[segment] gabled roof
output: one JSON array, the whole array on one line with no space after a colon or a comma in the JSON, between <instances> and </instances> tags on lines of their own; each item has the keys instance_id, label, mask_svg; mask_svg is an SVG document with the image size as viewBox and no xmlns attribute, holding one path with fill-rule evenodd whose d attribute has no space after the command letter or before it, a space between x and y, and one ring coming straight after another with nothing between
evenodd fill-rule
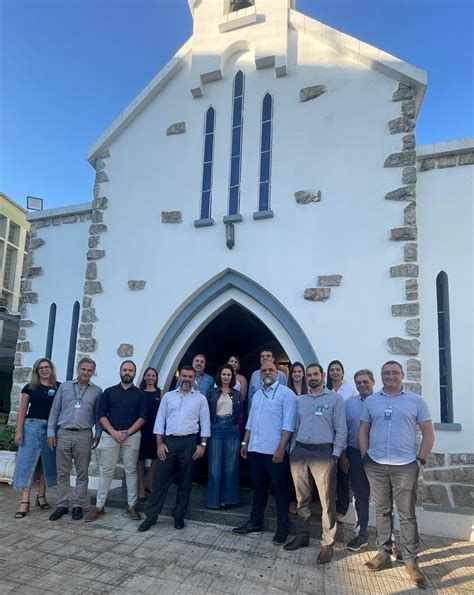
<instances>
[{"instance_id":1,"label":"gabled roof","mask_svg":"<svg viewBox=\"0 0 474 595\"><path fill-rule=\"evenodd\" d=\"M416 90L416 113L418 113L427 85L427 75L425 71L409 64L385 52L294 10L290 9L289 25L298 31L322 44L331 48L370 68L395 80L412 85ZM95 143L90 149L88 156L88 160L93 166L99 153L109 145L144 109L172 79L183 66L188 55L192 52L193 40L191 36L166 65L128 106ZM191 10L193 3L189 2Z\"/></svg>"}]
</instances>

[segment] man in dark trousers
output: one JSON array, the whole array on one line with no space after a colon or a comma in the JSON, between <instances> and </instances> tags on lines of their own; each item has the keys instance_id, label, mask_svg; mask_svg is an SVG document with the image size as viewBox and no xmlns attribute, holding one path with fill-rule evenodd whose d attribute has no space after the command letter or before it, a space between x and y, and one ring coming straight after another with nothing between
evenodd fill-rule
<instances>
[{"instance_id":1,"label":"man in dark trousers","mask_svg":"<svg viewBox=\"0 0 474 595\"><path fill-rule=\"evenodd\" d=\"M208 403L206 397L194 388L195 370L190 366L183 366L180 371L180 380L178 388L165 394L161 402L154 429L157 439L157 448L158 456L155 485L146 507L146 518L138 528L141 533L147 531L156 523L163 506L170 484L174 477L176 466L178 470L178 487L176 501L173 513L175 529L184 529L184 517L187 511L192 485L193 461L198 460L204 455L210 433L210 417ZM200 441L196 445L196 439L200 430Z\"/></svg>"}]
</instances>

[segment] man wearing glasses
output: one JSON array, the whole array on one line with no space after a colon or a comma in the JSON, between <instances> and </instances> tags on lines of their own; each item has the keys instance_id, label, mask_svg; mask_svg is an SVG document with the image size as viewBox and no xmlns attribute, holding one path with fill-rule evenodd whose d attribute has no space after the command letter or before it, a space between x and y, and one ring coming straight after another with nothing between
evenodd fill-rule
<instances>
[{"instance_id":1,"label":"man wearing glasses","mask_svg":"<svg viewBox=\"0 0 474 595\"><path fill-rule=\"evenodd\" d=\"M392 496L399 513L400 527L401 551L408 575L415 586L422 588L426 587L426 578L418 566L417 557L420 547L415 507L419 471L425 463L434 443L434 431L430 413L426 403L420 395L403 389L404 372L400 363L392 360L382 365L381 376L383 389L365 400L361 415L359 434L359 448L370 486L370 490L376 510L377 542L378 554L365 564L372 573L393 566L390 556L392 548ZM417 428L421 430L422 439L419 448L417 442Z\"/></svg>"}]
</instances>

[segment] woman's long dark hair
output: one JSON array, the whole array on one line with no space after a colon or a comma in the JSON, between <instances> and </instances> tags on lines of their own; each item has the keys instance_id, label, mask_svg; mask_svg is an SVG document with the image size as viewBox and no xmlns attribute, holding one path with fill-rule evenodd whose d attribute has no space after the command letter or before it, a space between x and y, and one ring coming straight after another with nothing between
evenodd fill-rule
<instances>
[{"instance_id":1,"label":"woman's long dark hair","mask_svg":"<svg viewBox=\"0 0 474 595\"><path fill-rule=\"evenodd\" d=\"M236 382L235 375L234 371L231 365L227 363L224 363L219 369L215 379L215 383L219 388L222 387L221 373L224 369L228 369L232 373L232 377L230 383L230 388L233 388Z\"/></svg>"},{"instance_id":2,"label":"woman's long dark hair","mask_svg":"<svg viewBox=\"0 0 474 595\"><path fill-rule=\"evenodd\" d=\"M139 387L143 391L147 386L145 379L145 375L151 370L156 373L157 378L153 385L155 389L155 390L159 390L157 385L158 381L158 372L154 368L150 366L145 370L141 381Z\"/></svg>"},{"instance_id":3,"label":"woman's long dark hair","mask_svg":"<svg viewBox=\"0 0 474 595\"><path fill-rule=\"evenodd\" d=\"M304 366L301 362L297 361L291 364L289 369L288 382L288 387L296 394L297 394L292 377L292 373L295 367L299 367L303 370L302 384L301 388L302 390L302 394L306 394L308 391Z\"/></svg>"},{"instance_id":4,"label":"woman's long dark hair","mask_svg":"<svg viewBox=\"0 0 474 595\"><path fill-rule=\"evenodd\" d=\"M340 360L334 360L329 363L327 370L326 383L327 388L332 391L333 387L332 381L329 374L329 371L332 365L336 364L340 366L342 370L343 378L344 376L344 367Z\"/></svg>"}]
</instances>

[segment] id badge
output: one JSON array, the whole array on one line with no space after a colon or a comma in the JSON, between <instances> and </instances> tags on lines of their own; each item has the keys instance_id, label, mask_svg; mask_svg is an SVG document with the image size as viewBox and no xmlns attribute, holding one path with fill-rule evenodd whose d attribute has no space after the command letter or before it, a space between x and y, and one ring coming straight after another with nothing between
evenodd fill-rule
<instances>
[{"instance_id":1,"label":"id badge","mask_svg":"<svg viewBox=\"0 0 474 595\"><path fill-rule=\"evenodd\" d=\"M49 389L48 392L48 396L53 397L54 397L56 392L55 389Z\"/></svg>"},{"instance_id":2,"label":"id badge","mask_svg":"<svg viewBox=\"0 0 474 595\"><path fill-rule=\"evenodd\" d=\"M391 420L392 418L392 409L385 409L384 414L384 419L387 420Z\"/></svg>"},{"instance_id":3,"label":"id badge","mask_svg":"<svg viewBox=\"0 0 474 595\"><path fill-rule=\"evenodd\" d=\"M75 403L75 409L79 409L81 408L81 404L79 403Z\"/></svg>"},{"instance_id":4,"label":"id badge","mask_svg":"<svg viewBox=\"0 0 474 595\"><path fill-rule=\"evenodd\" d=\"M315 412L315 415L321 416L323 413L323 407L322 405L318 405Z\"/></svg>"}]
</instances>

